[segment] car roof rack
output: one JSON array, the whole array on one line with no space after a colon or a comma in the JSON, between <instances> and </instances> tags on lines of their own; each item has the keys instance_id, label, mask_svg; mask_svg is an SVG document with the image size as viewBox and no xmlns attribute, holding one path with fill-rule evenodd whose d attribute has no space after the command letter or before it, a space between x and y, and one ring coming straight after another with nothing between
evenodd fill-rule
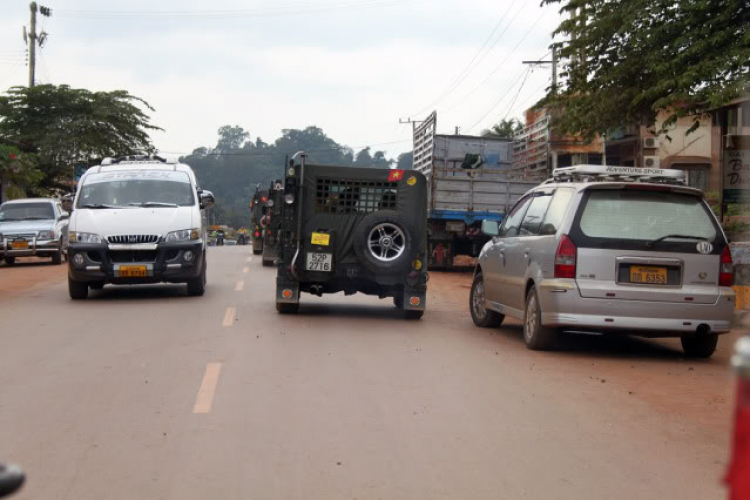
<instances>
[{"instance_id":1,"label":"car roof rack","mask_svg":"<svg viewBox=\"0 0 750 500\"><path fill-rule=\"evenodd\" d=\"M553 182L603 182L607 181L626 182L639 182L686 185L686 179L684 171L673 169L657 169L634 167L591 165L579 165L577 166L554 169L552 176Z\"/></svg>"},{"instance_id":2,"label":"car roof rack","mask_svg":"<svg viewBox=\"0 0 750 500\"><path fill-rule=\"evenodd\" d=\"M153 163L158 162L168 164L176 163L176 161L172 160L171 161L157 155L127 155L129 156L111 157L106 157L101 162L101 166L114 165L124 163L130 164L137 163Z\"/></svg>"}]
</instances>

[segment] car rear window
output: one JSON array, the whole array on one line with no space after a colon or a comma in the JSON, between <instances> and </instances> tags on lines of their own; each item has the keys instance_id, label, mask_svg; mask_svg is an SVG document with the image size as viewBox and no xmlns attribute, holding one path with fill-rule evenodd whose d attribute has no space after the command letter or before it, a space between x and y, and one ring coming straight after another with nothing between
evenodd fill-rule
<instances>
[{"instance_id":1,"label":"car rear window","mask_svg":"<svg viewBox=\"0 0 750 500\"><path fill-rule=\"evenodd\" d=\"M715 222L707 207L701 198L690 194L667 191L624 189L593 189L588 190L577 218L577 229L581 236L593 242L617 242L637 244L652 244L659 239L672 248L676 245L687 245L694 248L697 241L704 240L714 242L719 235ZM694 239L677 237L679 236L695 238Z\"/></svg>"}]
</instances>

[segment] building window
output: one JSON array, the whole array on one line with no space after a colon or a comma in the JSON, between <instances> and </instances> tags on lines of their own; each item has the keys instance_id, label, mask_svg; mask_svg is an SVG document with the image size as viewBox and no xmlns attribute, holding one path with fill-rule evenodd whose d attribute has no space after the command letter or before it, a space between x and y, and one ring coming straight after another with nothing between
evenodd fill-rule
<instances>
[{"instance_id":1,"label":"building window","mask_svg":"<svg viewBox=\"0 0 750 500\"><path fill-rule=\"evenodd\" d=\"M750 101L745 101L747 102L742 103L741 109L742 123L742 127L746 128L750 128Z\"/></svg>"}]
</instances>

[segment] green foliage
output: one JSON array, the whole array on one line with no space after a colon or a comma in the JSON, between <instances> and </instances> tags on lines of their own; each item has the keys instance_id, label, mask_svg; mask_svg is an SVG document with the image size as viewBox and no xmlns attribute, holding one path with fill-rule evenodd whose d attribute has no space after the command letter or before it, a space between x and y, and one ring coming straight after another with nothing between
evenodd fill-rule
<instances>
[{"instance_id":1,"label":"green foliage","mask_svg":"<svg viewBox=\"0 0 750 500\"><path fill-rule=\"evenodd\" d=\"M92 92L85 89L73 89L68 86L40 85L32 88L22 87L13 87L4 95L0 95L0 137L18 143L35 152L35 162L43 177L39 180L41 189L59 186L60 182L73 177L73 166L77 163L90 163L107 156L115 156L154 151L148 132L159 128L150 124L150 119L143 109L154 111L145 101L122 90L109 92Z\"/></svg>"},{"instance_id":2,"label":"green foliage","mask_svg":"<svg viewBox=\"0 0 750 500\"><path fill-rule=\"evenodd\" d=\"M512 139L515 134L523 129L523 124L517 119L512 118L510 119L503 119L489 129L482 131L481 135L484 137L495 137Z\"/></svg>"},{"instance_id":3,"label":"green foliage","mask_svg":"<svg viewBox=\"0 0 750 500\"><path fill-rule=\"evenodd\" d=\"M400 154L397 160L397 168L404 170L409 170L413 169L413 151L408 152Z\"/></svg>"},{"instance_id":4,"label":"green foliage","mask_svg":"<svg viewBox=\"0 0 750 500\"><path fill-rule=\"evenodd\" d=\"M272 144L267 144L259 138L252 142L249 133L241 127L224 126L219 129L216 146L212 148L203 147L195 149L192 154L179 159L194 169L202 187L213 192L217 200L217 206L212 211L212 223L229 225L236 228L249 225L249 203L258 183L266 189L274 179L283 179L287 158L299 151L307 151L309 162L329 165L386 168L392 163L381 150L371 154L371 148L365 148L356 155L350 148L340 145L324 133L320 128L312 126L303 130L285 129L280 137Z\"/></svg>"},{"instance_id":5,"label":"green foliage","mask_svg":"<svg viewBox=\"0 0 750 500\"><path fill-rule=\"evenodd\" d=\"M36 155L28 153L21 152L17 147L0 144L0 183L7 181L8 185L3 194L3 199L13 199L25 197L29 195L43 195L47 193L34 188L36 187L43 176L42 172L36 167Z\"/></svg>"},{"instance_id":6,"label":"green foliage","mask_svg":"<svg viewBox=\"0 0 750 500\"><path fill-rule=\"evenodd\" d=\"M700 116L748 91L750 78L750 2L742 0L542 0L546 4L562 3L561 11L566 17L555 32L568 40L558 45L564 66L563 83L557 96L550 96L545 103L565 107L557 124L563 132L582 135L589 139L631 123L651 126L658 111L669 110L671 115L664 125L665 129L680 116Z\"/></svg>"}]
</instances>

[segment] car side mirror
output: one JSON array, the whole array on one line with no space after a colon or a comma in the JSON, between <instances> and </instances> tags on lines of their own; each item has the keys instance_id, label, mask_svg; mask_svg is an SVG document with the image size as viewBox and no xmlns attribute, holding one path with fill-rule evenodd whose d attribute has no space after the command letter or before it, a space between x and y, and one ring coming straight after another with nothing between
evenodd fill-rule
<instances>
[{"instance_id":1,"label":"car side mirror","mask_svg":"<svg viewBox=\"0 0 750 500\"><path fill-rule=\"evenodd\" d=\"M481 225L481 231L484 235L493 237L497 237L499 234L499 225L497 221L483 220Z\"/></svg>"},{"instance_id":2,"label":"car side mirror","mask_svg":"<svg viewBox=\"0 0 750 500\"><path fill-rule=\"evenodd\" d=\"M201 209L209 208L215 205L215 198L212 192L206 190L202 190L199 192L200 204Z\"/></svg>"}]
</instances>

